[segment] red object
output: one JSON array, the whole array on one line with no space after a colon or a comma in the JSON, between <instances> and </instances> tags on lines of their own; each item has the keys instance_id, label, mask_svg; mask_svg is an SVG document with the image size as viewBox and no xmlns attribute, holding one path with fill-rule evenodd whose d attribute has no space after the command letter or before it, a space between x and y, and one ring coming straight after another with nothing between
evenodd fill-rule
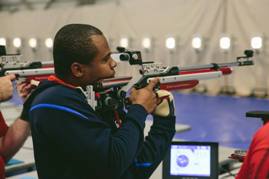
<instances>
[{"instance_id":1,"label":"red object","mask_svg":"<svg viewBox=\"0 0 269 179\"><path fill-rule=\"evenodd\" d=\"M5 121L1 112L0 113L0 137L3 137L6 133L8 129L8 127Z\"/></svg>"},{"instance_id":2,"label":"red object","mask_svg":"<svg viewBox=\"0 0 269 179\"><path fill-rule=\"evenodd\" d=\"M177 74L181 75L192 74L201 73L205 73L209 72L220 71L224 74L222 75L227 75L232 73L232 69L229 67L220 67L222 68L214 69L213 68L203 69L189 70L181 71Z\"/></svg>"},{"instance_id":3,"label":"red object","mask_svg":"<svg viewBox=\"0 0 269 179\"><path fill-rule=\"evenodd\" d=\"M117 127L118 128L120 128L122 125L122 121L117 111L114 111L114 115L115 119L114 120Z\"/></svg>"},{"instance_id":4,"label":"red object","mask_svg":"<svg viewBox=\"0 0 269 179\"><path fill-rule=\"evenodd\" d=\"M5 161L3 157L0 157L0 179L5 179Z\"/></svg>"},{"instance_id":5,"label":"red object","mask_svg":"<svg viewBox=\"0 0 269 179\"><path fill-rule=\"evenodd\" d=\"M1 112L0 113L0 137L3 137L6 133L8 129L8 127L5 121ZM0 179L4 179L5 177L5 160L1 153L0 154Z\"/></svg>"},{"instance_id":6,"label":"red object","mask_svg":"<svg viewBox=\"0 0 269 179\"><path fill-rule=\"evenodd\" d=\"M189 81L176 82L170 83L160 84L160 89L171 91L172 90L188 89L195 87L199 82L198 80L191 80Z\"/></svg>"},{"instance_id":7,"label":"red object","mask_svg":"<svg viewBox=\"0 0 269 179\"><path fill-rule=\"evenodd\" d=\"M243 162L245 159L246 155L241 155L234 153L232 154L231 155L229 158L239 161L239 162Z\"/></svg>"},{"instance_id":8,"label":"red object","mask_svg":"<svg viewBox=\"0 0 269 179\"><path fill-rule=\"evenodd\" d=\"M65 82L59 78L54 75L50 75L47 79L50 81L53 81L59 84L63 84L61 85L66 86L72 88L76 88L76 86L74 86Z\"/></svg>"},{"instance_id":9,"label":"red object","mask_svg":"<svg viewBox=\"0 0 269 179\"><path fill-rule=\"evenodd\" d=\"M253 138L246 157L242 166L236 178L237 179L268 179L269 175L269 123L267 123L257 131Z\"/></svg>"}]
</instances>

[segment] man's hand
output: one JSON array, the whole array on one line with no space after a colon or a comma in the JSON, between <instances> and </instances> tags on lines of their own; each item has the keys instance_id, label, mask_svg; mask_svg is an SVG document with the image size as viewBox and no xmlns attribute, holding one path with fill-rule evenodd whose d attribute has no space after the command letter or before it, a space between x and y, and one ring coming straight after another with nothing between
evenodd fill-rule
<instances>
[{"instance_id":1,"label":"man's hand","mask_svg":"<svg viewBox=\"0 0 269 179\"><path fill-rule=\"evenodd\" d=\"M32 83L26 82L20 82L22 83L18 83L17 86L17 90L20 97L25 101L28 96L31 92L31 91L37 87L38 86Z\"/></svg>"},{"instance_id":2,"label":"man's hand","mask_svg":"<svg viewBox=\"0 0 269 179\"><path fill-rule=\"evenodd\" d=\"M143 106L148 113L152 113L156 107L157 105L157 96L153 89L157 84L159 81L160 80L156 78L156 79L150 81L148 85L144 88L137 90L133 88L131 92L130 99L130 100L132 103L133 104L139 104Z\"/></svg>"},{"instance_id":3,"label":"man's hand","mask_svg":"<svg viewBox=\"0 0 269 179\"><path fill-rule=\"evenodd\" d=\"M16 76L13 74L8 75L3 77L0 77L0 101L4 101L10 99L12 97L13 91L12 81L15 80Z\"/></svg>"},{"instance_id":4,"label":"man's hand","mask_svg":"<svg viewBox=\"0 0 269 179\"><path fill-rule=\"evenodd\" d=\"M165 117L174 115L174 107L173 96L169 91L163 90L159 90L157 91L158 99L159 102L153 114L158 116Z\"/></svg>"}]
</instances>

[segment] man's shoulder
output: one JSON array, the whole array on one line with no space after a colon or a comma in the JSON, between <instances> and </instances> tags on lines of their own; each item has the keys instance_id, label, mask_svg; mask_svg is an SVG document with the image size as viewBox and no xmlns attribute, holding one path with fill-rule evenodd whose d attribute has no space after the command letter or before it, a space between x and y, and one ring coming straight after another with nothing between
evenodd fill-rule
<instances>
[{"instance_id":1,"label":"man's shoulder","mask_svg":"<svg viewBox=\"0 0 269 179\"><path fill-rule=\"evenodd\" d=\"M53 102L60 103L67 103L65 104L71 103L75 101L85 100L85 98L79 90L54 83L52 82L47 81L43 83L36 89L37 91L36 95L35 93L35 98L33 102L33 104L40 103L55 103Z\"/></svg>"},{"instance_id":2,"label":"man's shoulder","mask_svg":"<svg viewBox=\"0 0 269 179\"><path fill-rule=\"evenodd\" d=\"M269 136L269 123L268 123L264 125L260 128L258 130L255 135L256 138L268 138Z\"/></svg>"},{"instance_id":3,"label":"man's shoulder","mask_svg":"<svg viewBox=\"0 0 269 179\"><path fill-rule=\"evenodd\" d=\"M31 104L30 111L41 111L39 110L35 110L38 109L56 109L56 111L64 111L81 116L86 119L90 116L94 118L95 113L94 111L89 105L85 96L81 91L80 89L75 88L71 88L61 85L55 84L57 85L52 85L48 87L41 86L38 88L44 88L38 92L34 98ZM44 111L39 114L39 115L43 115ZM41 85L45 85L47 84L43 84Z\"/></svg>"},{"instance_id":4,"label":"man's shoulder","mask_svg":"<svg viewBox=\"0 0 269 179\"><path fill-rule=\"evenodd\" d=\"M256 149L260 149L265 148L269 149L269 139L268 141L269 135L269 123L267 123L267 124L261 127L255 134L253 138L252 144L253 143Z\"/></svg>"}]
</instances>

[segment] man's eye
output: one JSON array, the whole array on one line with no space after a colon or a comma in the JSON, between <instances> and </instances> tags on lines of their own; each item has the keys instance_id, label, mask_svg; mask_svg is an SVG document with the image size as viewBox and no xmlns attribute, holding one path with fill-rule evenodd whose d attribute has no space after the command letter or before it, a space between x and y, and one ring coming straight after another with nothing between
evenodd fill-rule
<instances>
[{"instance_id":1,"label":"man's eye","mask_svg":"<svg viewBox=\"0 0 269 179\"><path fill-rule=\"evenodd\" d=\"M104 57L102 61L106 63L107 62L108 62L111 57L111 55L109 53L108 55Z\"/></svg>"},{"instance_id":2,"label":"man's eye","mask_svg":"<svg viewBox=\"0 0 269 179\"><path fill-rule=\"evenodd\" d=\"M107 58L108 57L104 58L101 60L101 63L107 63L109 59L109 57Z\"/></svg>"}]
</instances>

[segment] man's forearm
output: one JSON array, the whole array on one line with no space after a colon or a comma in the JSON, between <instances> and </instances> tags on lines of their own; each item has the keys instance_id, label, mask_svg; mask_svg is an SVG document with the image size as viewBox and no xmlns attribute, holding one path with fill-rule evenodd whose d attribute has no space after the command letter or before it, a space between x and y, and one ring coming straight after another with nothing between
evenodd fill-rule
<instances>
[{"instance_id":1,"label":"man's forearm","mask_svg":"<svg viewBox=\"0 0 269 179\"><path fill-rule=\"evenodd\" d=\"M6 134L1 138L0 143L0 155L4 157L6 161L10 159L20 148L23 144L27 138L30 132L30 127L29 123L21 119L17 119L9 128Z\"/></svg>"},{"instance_id":2,"label":"man's forearm","mask_svg":"<svg viewBox=\"0 0 269 179\"><path fill-rule=\"evenodd\" d=\"M137 178L149 178L154 171L158 166L162 160L163 160L172 140L173 136L175 132L175 118L174 116L168 117L156 117L155 115L153 124L150 131L143 144L143 146L138 156L137 157L137 162L135 165L139 166L133 171ZM143 167L140 166L145 166Z\"/></svg>"}]
</instances>

